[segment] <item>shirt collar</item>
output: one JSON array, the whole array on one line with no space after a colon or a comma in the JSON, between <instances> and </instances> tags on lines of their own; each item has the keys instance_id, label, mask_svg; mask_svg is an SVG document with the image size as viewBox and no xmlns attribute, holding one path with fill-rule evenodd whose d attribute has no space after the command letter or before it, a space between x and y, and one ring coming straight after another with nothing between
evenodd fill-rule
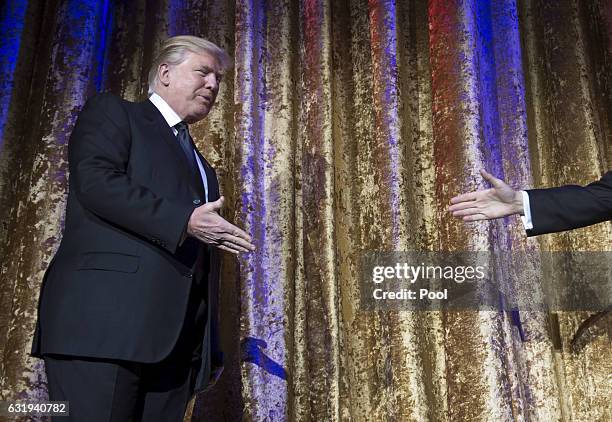
<instances>
[{"instance_id":1,"label":"shirt collar","mask_svg":"<svg viewBox=\"0 0 612 422\"><path fill-rule=\"evenodd\" d=\"M160 112L166 121L168 125L172 128L182 120L172 108L168 104L161 96L154 92L149 98L149 99L155 106Z\"/></svg>"}]
</instances>

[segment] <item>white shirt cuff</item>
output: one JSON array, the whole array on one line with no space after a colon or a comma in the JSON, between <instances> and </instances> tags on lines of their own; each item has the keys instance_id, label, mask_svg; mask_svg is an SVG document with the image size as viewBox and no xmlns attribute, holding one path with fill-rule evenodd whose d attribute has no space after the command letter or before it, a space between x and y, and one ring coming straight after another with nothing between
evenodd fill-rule
<instances>
[{"instance_id":1,"label":"white shirt cuff","mask_svg":"<svg viewBox=\"0 0 612 422\"><path fill-rule=\"evenodd\" d=\"M527 192L525 191L521 191L523 199L523 214L521 217L525 230L529 230L534 228L533 227L530 209L529 196Z\"/></svg>"}]
</instances>

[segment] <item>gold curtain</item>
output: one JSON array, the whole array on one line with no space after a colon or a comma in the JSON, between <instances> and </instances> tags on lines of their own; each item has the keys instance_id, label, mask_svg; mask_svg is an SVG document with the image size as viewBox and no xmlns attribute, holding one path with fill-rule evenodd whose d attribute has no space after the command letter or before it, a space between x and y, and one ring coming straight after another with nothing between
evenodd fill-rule
<instances>
[{"instance_id":1,"label":"gold curtain","mask_svg":"<svg viewBox=\"0 0 612 422\"><path fill-rule=\"evenodd\" d=\"M453 219L445 209L452 195L486 187L477 170L484 167L518 188L589 183L612 167L612 0L383 1L349 0L17 1L2 5L2 55L0 181L1 256L0 317L2 399L45 400L46 390L43 362L28 357L42 275L60 240L67 187L66 145L76 117L85 100L97 90L108 90L131 100L145 99L147 69L162 40L168 35L191 34L209 38L235 57L235 68L224 79L215 109L191 131L197 144L217 170L228 206L223 214L252 233L258 252L239 258L223 257L220 317L226 361L224 377L208 395L198 397L185 420L322 421L612 421L612 355L608 335L594 336L580 352L572 352L568 343L589 312L521 312L524 342L507 313L481 311L427 312L365 311L360 305L359 262L364 251L521 251L534 259L506 269L512 288L525 297L541 291L537 255L540 250L611 251L611 223L527 240L519 218L469 224ZM6 47L18 45L14 58ZM552 280L564 274L543 274Z\"/></svg>"}]
</instances>

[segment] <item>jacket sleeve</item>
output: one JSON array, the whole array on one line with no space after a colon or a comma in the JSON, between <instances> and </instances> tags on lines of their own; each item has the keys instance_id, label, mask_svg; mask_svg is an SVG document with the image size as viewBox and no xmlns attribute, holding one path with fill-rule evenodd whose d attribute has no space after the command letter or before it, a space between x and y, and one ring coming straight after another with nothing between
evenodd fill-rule
<instances>
[{"instance_id":1,"label":"jacket sleeve","mask_svg":"<svg viewBox=\"0 0 612 422\"><path fill-rule=\"evenodd\" d=\"M608 171L601 179L586 186L569 185L555 188L528 190L529 200L533 225L533 229L527 231L527 236L533 236L548 233L564 231L587 226L612 219L612 171Z\"/></svg>"},{"instance_id":2,"label":"jacket sleeve","mask_svg":"<svg viewBox=\"0 0 612 422\"><path fill-rule=\"evenodd\" d=\"M133 181L128 174L131 140L129 119L121 99L111 94L99 94L88 100L78 118L70 140L68 150L71 187L80 203L90 212L127 230L135 233L166 249L171 253L175 252L194 207L191 203L184 204L170 200L157 194L152 190Z\"/></svg>"}]
</instances>

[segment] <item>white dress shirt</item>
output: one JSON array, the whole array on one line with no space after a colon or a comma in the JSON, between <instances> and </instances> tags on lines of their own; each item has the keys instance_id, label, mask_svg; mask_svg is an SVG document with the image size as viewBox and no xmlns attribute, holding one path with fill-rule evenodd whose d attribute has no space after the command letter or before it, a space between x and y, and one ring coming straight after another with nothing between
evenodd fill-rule
<instances>
[{"instance_id":1,"label":"white dress shirt","mask_svg":"<svg viewBox=\"0 0 612 422\"><path fill-rule=\"evenodd\" d=\"M521 217L525 230L528 230L533 229L533 225L531 215L530 209L529 196L527 192L523 190L524 191L521 191L523 198L523 214Z\"/></svg>"},{"instance_id":2,"label":"white dress shirt","mask_svg":"<svg viewBox=\"0 0 612 422\"><path fill-rule=\"evenodd\" d=\"M174 126L182 121L182 120L163 98L156 93L154 93L148 98L160 112L172 130L175 136L177 136L178 132ZM194 149L193 153L199 169L205 191L205 202L208 202L208 187L206 173L197 153Z\"/></svg>"}]
</instances>

